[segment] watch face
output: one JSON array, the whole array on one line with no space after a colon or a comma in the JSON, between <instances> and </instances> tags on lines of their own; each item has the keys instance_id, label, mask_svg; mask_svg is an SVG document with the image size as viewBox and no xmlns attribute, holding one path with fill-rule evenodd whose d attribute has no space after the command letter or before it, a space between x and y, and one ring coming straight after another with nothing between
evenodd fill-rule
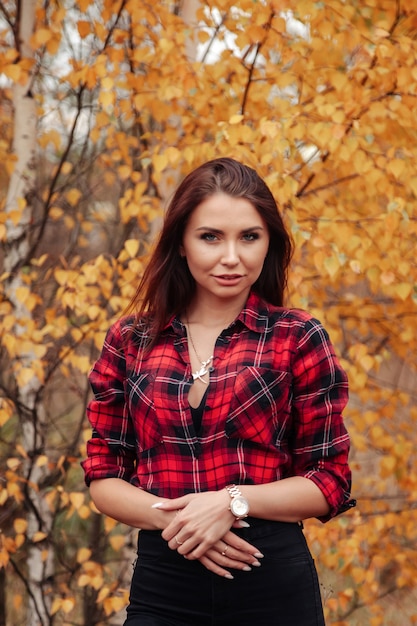
<instances>
[{"instance_id":1,"label":"watch face","mask_svg":"<svg viewBox=\"0 0 417 626\"><path fill-rule=\"evenodd\" d=\"M231 500L230 508L232 512L235 517L244 517L248 514L249 508L248 502L245 498L241 497L236 497Z\"/></svg>"}]
</instances>

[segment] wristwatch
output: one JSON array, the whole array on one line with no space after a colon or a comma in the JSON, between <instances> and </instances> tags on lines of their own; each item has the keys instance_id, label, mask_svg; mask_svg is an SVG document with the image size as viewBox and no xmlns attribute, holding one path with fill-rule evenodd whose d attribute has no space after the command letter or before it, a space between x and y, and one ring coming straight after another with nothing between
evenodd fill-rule
<instances>
[{"instance_id":1,"label":"wristwatch","mask_svg":"<svg viewBox=\"0 0 417 626\"><path fill-rule=\"evenodd\" d=\"M247 500L243 496L240 490L235 484L226 486L226 490L227 490L231 498L230 505L230 510L237 520L242 519L248 516L249 510L249 504Z\"/></svg>"}]
</instances>

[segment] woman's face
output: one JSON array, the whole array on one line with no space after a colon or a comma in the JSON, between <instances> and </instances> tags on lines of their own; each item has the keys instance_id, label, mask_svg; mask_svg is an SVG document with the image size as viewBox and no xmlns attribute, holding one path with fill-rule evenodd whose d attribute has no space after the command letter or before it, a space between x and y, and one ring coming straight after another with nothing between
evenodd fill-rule
<instances>
[{"instance_id":1,"label":"woman's face","mask_svg":"<svg viewBox=\"0 0 417 626\"><path fill-rule=\"evenodd\" d=\"M187 261L189 269L196 283L196 295L219 300L234 300L243 306L251 287L257 280L262 270L269 244L269 234L267 225L252 203L246 199L233 197L222 193L218 193L209 197L196 207L190 217L184 232L180 253Z\"/></svg>"}]
</instances>

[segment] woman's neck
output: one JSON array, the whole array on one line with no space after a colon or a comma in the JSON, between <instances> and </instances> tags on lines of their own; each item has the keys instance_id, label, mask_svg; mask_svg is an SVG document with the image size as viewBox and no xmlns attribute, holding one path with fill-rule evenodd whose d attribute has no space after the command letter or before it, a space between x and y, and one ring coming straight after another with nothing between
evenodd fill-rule
<instances>
[{"instance_id":1,"label":"woman's neck","mask_svg":"<svg viewBox=\"0 0 417 626\"><path fill-rule=\"evenodd\" d=\"M246 302L246 297L240 302L204 302L201 298L191 302L189 307L182 317L185 319L182 319L190 324L197 324L211 328L225 328L231 324L240 313Z\"/></svg>"}]
</instances>

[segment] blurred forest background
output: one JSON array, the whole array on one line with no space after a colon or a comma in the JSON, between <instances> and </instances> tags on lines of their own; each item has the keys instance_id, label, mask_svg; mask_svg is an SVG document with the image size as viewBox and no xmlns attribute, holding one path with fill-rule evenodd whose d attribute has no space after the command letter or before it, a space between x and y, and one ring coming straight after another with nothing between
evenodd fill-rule
<instances>
[{"instance_id":1,"label":"blurred forest background","mask_svg":"<svg viewBox=\"0 0 417 626\"><path fill-rule=\"evenodd\" d=\"M291 271L289 305L310 310L328 329L349 375L352 395L345 419L352 436L355 510L324 525L312 520L305 529L319 568L329 626L407 626L417 623L417 207L417 10L415 0L159 0L1 0L0 9L0 626L114 626L122 624L136 537L131 530L97 514L85 488L80 466L89 432L84 415L89 393L86 375L101 346L106 329L126 305L135 288L172 189L185 174L204 161L222 155L233 156L256 168L269 184L292 231L297 249Z\"/></svg>"}]
</instances>

